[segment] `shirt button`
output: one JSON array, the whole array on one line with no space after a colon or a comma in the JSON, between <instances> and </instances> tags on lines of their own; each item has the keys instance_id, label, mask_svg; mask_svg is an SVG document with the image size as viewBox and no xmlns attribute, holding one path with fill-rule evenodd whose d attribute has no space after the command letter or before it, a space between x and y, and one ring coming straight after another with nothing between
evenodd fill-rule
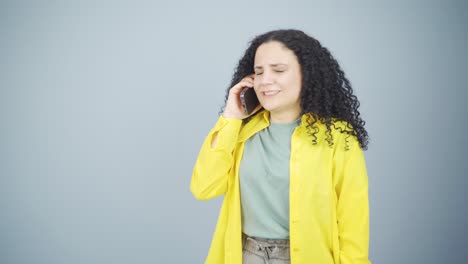
<instances>
[{"instance_id":1,"label":"shirt button","mask_svg":"<svg viewBox=\"0 0 468 264\"><path fill-rule=\"evenodd\" d=\"M295 252L299 252L299 248L295 247L297 248L293 248L294 253Z\"/></svg>"}]
</instances>

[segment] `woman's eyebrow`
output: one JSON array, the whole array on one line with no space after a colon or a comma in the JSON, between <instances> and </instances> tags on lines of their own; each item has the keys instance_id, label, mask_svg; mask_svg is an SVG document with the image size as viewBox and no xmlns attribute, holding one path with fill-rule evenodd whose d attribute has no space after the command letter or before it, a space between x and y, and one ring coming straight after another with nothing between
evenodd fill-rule
<instances>
[{"instance_id":1,"label":"woman's eyebrow","mask_svg":"<svg viewBox=\"0 0 468 264\"><path fill-rule=\"evenodd\" d=\"M273 67L278 66L287 66L287 64L279 63L275 63L277 64L271 64L269 65ZM255 66L254 69L261 69L264 67L260 66Z\"/></svg>"}]
</instances>

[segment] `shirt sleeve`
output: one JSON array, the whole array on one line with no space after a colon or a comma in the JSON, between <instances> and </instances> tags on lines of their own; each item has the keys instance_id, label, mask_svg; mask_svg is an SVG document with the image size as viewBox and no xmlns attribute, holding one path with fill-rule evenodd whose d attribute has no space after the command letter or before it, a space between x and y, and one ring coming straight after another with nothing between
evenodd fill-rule
<instances>
[{"instance_id":1,"label":"shirt sleeve","mask_svg":"<svg viewBox=\"0 0 468 264\"><path fill-rule=\"evenodd\" d=\"M369 238L369 215L368 192L368 178L364 154L355 136L348 136L348 142L349 150L344 149L345 140L338 144L334 159L335 190L337 197L337 211L338 231L340 250L340 264L371 264L368 258Z\"/></svg>"},{"instance_id":2,"label":"shirt sleeve","mask_svg":"<svg viewBox=\"0 0 468 264\"><path fill-rule=\"evenodd\" d=\"M239 133L242 123L242 119L226 118L221 115L215 125L208 134L203 143L193 169L192 177L190 185L190 190L195 197L200 200L207 200L226 193L229 173L233 166L234 158L233 153L236 146ZM212 141L217 136L216 144L212 147Z\"/></svg>"}]
</instances>

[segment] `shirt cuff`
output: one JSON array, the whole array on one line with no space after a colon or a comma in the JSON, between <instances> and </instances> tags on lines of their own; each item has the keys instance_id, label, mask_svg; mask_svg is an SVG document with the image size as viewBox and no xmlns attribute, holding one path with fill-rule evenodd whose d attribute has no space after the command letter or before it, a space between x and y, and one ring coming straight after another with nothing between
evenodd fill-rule
<instances>
[{"instance_id":1,"label":"shirt cuff","mask_svg":"<svg viewBox=\"0 0 468 264\"><path fill-rule=\"evenodd\" d=\"M220 148L225 149L232 151L236 145L240 130L241 129L243 120L235 118L226 118L223 116L221 114L214 128L213 133L217 134L217 140L215 148L216 149Z\"/></svg>"}]
</instances>

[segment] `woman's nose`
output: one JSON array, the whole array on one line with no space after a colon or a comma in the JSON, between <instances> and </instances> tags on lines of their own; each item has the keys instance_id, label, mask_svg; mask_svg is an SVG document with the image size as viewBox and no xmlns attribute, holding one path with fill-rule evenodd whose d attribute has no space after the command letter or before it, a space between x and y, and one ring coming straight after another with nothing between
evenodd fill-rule
<instances>
[{"instance_id":1,"label":"woman's nose","mask_svg":"<svg viewBox=\"0 0 468 264\"><path fill-rule=\"evenodd\" d=\"M274 81L274 77L271 71L266 70L261 74L259 80L260 78L260 84L263 85L272 84Z\"/></svg>"}]
</instances>

